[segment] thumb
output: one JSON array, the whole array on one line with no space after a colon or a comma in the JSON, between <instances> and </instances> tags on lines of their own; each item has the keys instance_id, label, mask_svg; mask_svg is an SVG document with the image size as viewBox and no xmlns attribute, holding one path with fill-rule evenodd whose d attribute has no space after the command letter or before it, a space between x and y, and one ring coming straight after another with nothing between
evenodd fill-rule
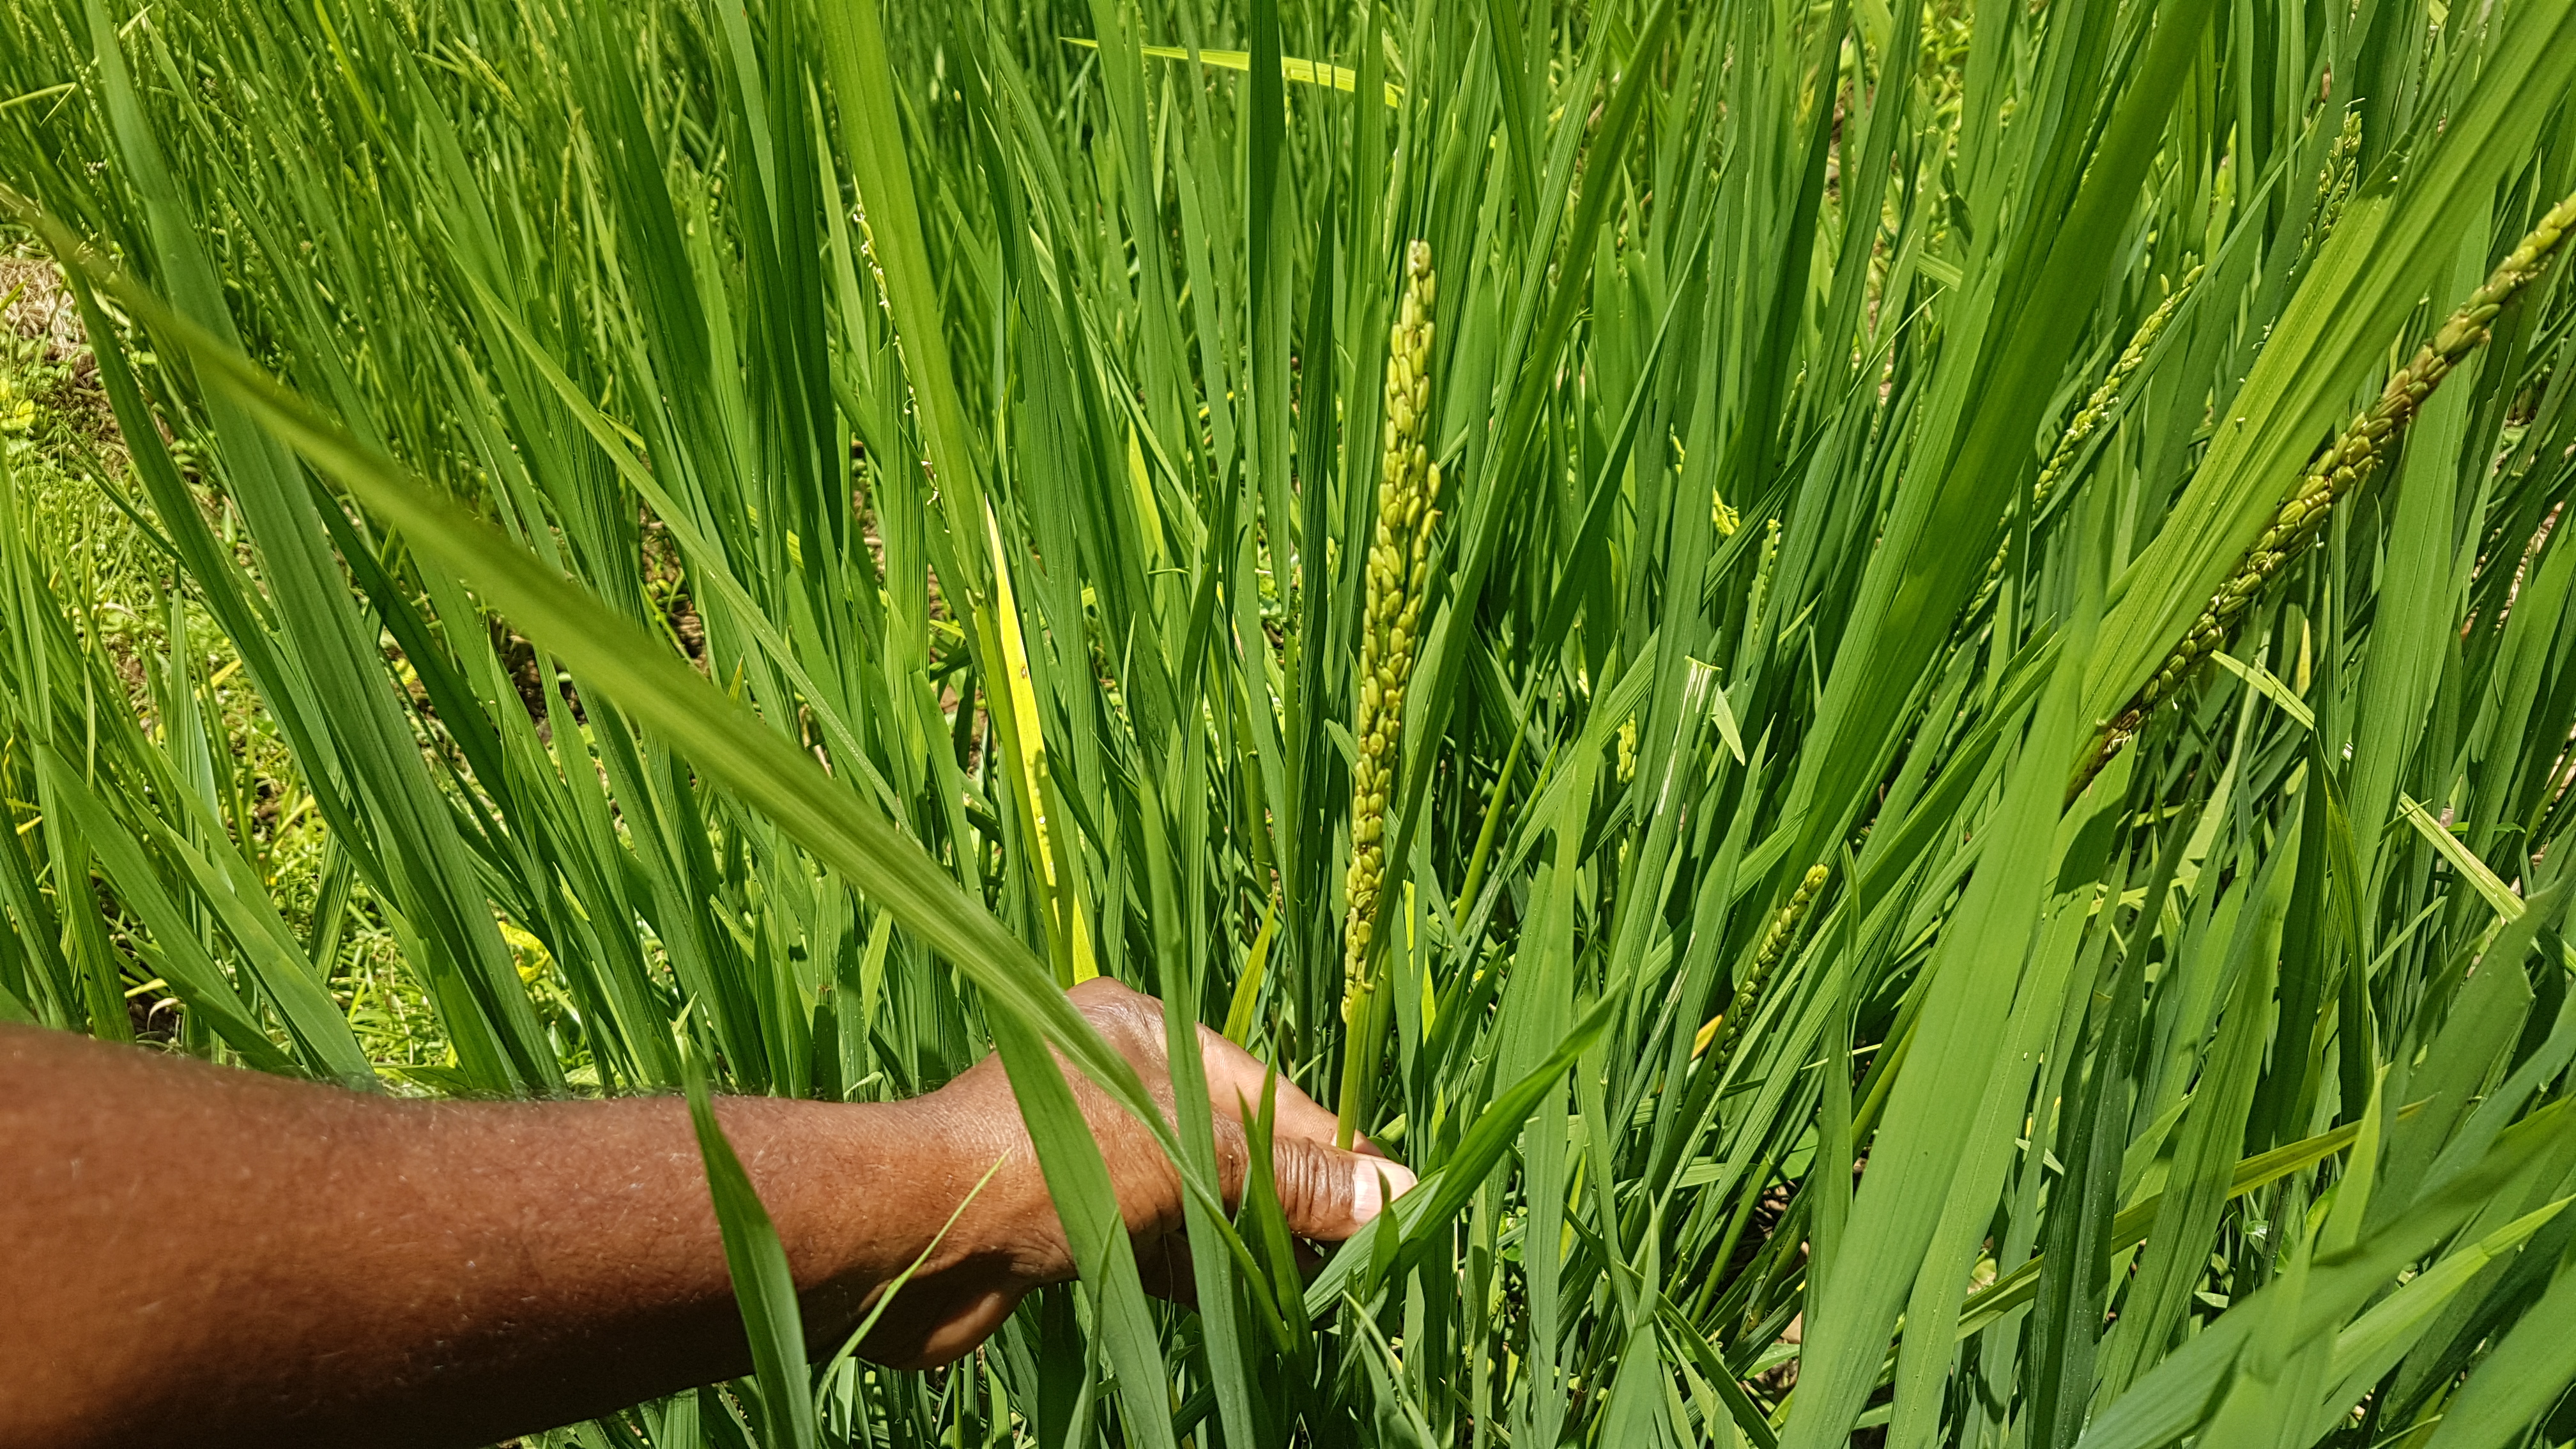
<instances>
[{"instance_id":1,"label":"thumb","mask_svg":"<svg viewBox=\"0 0 2576 1449\"><path fill-rule=\"evenodd\" d=\"M1418 1179L1412 1171L1386 1159L1337 1150L1324 1143L1302 1139L1281 1139L1274 1143L1274 1172L1284 1216L1291 1232L1300 1237L1328 1241L1346 1240L1379 1215L1389 1201L1412 1187Z\"/></svg>"}]
</instances>

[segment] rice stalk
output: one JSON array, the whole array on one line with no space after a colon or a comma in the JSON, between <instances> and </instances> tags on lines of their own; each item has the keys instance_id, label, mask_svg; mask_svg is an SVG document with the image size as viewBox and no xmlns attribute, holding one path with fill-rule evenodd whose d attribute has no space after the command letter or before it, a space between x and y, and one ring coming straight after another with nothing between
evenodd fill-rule
<instances>
[{"instance_id":1,"label":"rice stalk","mask_svg":"<svg viewBox=\"0 0 2576 1449\"><path fill-rule=\"evenodd\" d=\"M2576 9L2515 0L2446 23L2432 0L2385 0L2368 26L2278 25L2200 0L2030 12L1683 5L1285 6L700 6L693 0L165 0L131 28L78 0L1 7L0 169L311 403L523 542L482 562L634 611L689 668L627 708L633 670L433 566L402 511L272 451L206 390L234 373L148 322L97 357L133 453L79 516L135 508L142 597L79 530L0 527L0 1012L78 1029L169 1037L173 1049L317 1074L341 1045L278 1016L303 959L347 1010L368 1063L427 1093L676 1090L687 1050L729 1089L831 1099L908 1096L966 1069L1012 1014L1093 966L1239 1042L1423 1175L1400 1226L1333 1254L1311 1282L1255 1180L1239 1217L1192 1216L1199 1310L1149 1311L1110 1276L1033 1295L974 1363L943 1376L816 1364L819 1443L1346 1444L1745 1442L1834 1449L1877 1404L1905 1444L2136 1442L2141 1404L2178 1440L2312 1442L2257 1426L2189 1346L2263 1325L2284 1264L2414 1345L2396 1374L2327 1404L2351 1314L2276 1347L2290 1428L2424 1438L2552 1315L2532 1302L2555 1259L2469 1274L2478 1242L2365 1190L2548 1128L2562 1084L2363 1134L2383 1067L2454 1103L2569 1054L2546 953L2494 970L2546 922L2575 707L2576 537L2544 525L2575 483L2566 288L2532 309L2527 369L2431 468L2490 551L2351 520L2354 547L2391 561L2320 598L2312 689L2352 749L2346 812L2310 811L2294 712L2177 739L2136 800L2051 828L2068 761L2127 697L2051 698L2057 679L2143 681L2235 562L2203 541L2258 536L2421 296L2492 201L2569 174ZM584 1442L772 1447L747 1385L578 1430ZM793 745L794 786L754 792L686 726L716 687ZM1985 649L1945 648L1995 573L1946 534L2014 518L2012 624ZM811 833L818 808L884 813L928 865L896 881ZM2325 1214L2419 1233L2403 1283L2308 1247ZM300 810L343 881L315 923L264 846ZM0 448L44 518L73 490L44 417ZM2348 266L2305 272L2368 162L2386 177ZM2060 654L2089 570L2128 558L2093 659ZM2263 1194L2132 1203L2126 1161ZM2319 941L2341 902L2378 945L2364 974ZM2003 1272L1948 1333L1913 1311L1985 1273ZM904 879L955 901L932 932L889 907ZM2451 811L2449 830L2392 831L2399 789ZM1061 1153L1083 1128L1033 1098L1031 1142ZM86 841L43 795L75 779L94 796ZM2345 826L2379 844L2373 878L2345 890ZM2445 667L2405 679L2375 651L2437 645ZM421 1046L387 1057L363 1018L392 1011ZM1815 1069L1824 1040L1872 1064L1858 1083ZM952 948L966 929L1017 942L977 967ZM2276 424L2208 438L2217 399ZM1099 1183L1061 1201L1104 1227L1118 1208ZM2527 1182L2433 1196L2506 1211Z\"/></svg>"}]
</instances>

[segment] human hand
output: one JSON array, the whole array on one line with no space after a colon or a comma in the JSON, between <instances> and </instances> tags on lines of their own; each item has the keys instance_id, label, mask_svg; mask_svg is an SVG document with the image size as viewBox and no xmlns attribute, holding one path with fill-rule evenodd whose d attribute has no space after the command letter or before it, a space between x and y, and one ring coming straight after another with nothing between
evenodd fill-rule
<instances>
[{"instance_id":1,"label":"human hand","mask_svg":"<svg viewBox=\"0 0 2576 1449\"><path fill-rule=\"evenodd\" d=\"M912 1187L954 1201L975 1197L872 1329L862 1349L873 1360L906 1367L932 1366L962 1356L996 1329L1029 1290L1075 1277L1075 1264L999 1057L989 1056L943 1088L905 1105L927 1147L925 1173ZM1417 1178L1361 1137L1354 1152L1334 1149L1336 1118L1287 1080L1276 1081L1271 1164L1290 1233L1302 1239L1338 1242L1356 1233ZM1067 1066L1065 1074L1108 1166L1146 1287L1159 1296L1188 1301L1192 1283L1180 1177L1153 1132L1079 1071ZM1267 1071L1252 1055L1202 1025L1197 1034L1211 1106L1221 1192L1229 1212L1239 1203L1249 1161L1244 1118L1259 1112ZM1170 1122L1174 1104L1162 1004L1105 977L1072 988L1074 1006L1135 1069ZM998 1160L1001 1165L978 1192L974 1186Z\"/></svg>"},{"instance_id":2,"label":"human hand","mask_svg":"<svg viewBox=\"0 0 2576 1449\"><path fill-rule=\"evenodd\" d=\"M449 1447L488 1444L753 1370L752 1356L690 1111L676 1096L533 1102L397 1101L0 1023L0 1244L0 1435L0 1443L105 1449L184 1442L200 1449L306 1443ZM939 1091L906 1102L852 1103L726 1096L712 1106L786 1253L811 1351L830 1352L881 1303L863 1351L888 1365L930 1365L957 1358L991 1333L1031 1289L1074 1277L1075 1267L1006 1077L990 1058ZM1334 1117L1284 1081L1277 1086L1273 1162L1289 1229L1303 1239L1346 1239L1415 1178L1371 1149L1334 1151ZM1180 1181L1155 1134L1077 1072L1066 1073L1103 1153L1149 1289L1184 1296L1190 1284ZM1161 1004L1103 979L1075 988L1071 1001L1136 1070L1169 1120L1173 1105ZM1247 1053L1200 1030L1224 1203L1232 1208L1246 1179L1244 1115L1258 1112L1265 1072ZM189 1140L193 1157L175 1163L159 1144ZM918 1259L922 1269L886 1302L888 1288Z\"/></svg>"}]
</instances>

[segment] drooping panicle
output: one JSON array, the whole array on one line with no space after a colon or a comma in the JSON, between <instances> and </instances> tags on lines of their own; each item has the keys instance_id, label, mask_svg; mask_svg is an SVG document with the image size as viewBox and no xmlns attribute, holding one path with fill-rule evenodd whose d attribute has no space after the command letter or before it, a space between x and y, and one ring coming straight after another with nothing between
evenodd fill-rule
<instances>
[{"instance_id":1,"label":"drooping panicle","mask_svg":"<svg viewBox=\"0 0 2576 1449\"><path fill-rule=\"evenodd\" d=\"M2195 265L2140 324L2119 356L2061 435L2033 486L2031 505L2034 514L2052 496L2073 465L2082 446L2109 415L2204 270ZM1963 616L1973 621L1981 615L1997 591L2012 544L2009 533L1991 558L1981 590Z\"/></svg>"},{"instance_id":2,"label":"drooping panicle","mask_svg":"<svg viewBox=\"0 0 2576 1449\"><path fill-rule=\"evenodd\" d=\"M2219 647L2264 587L2317 536L2337 503L2369 480L2392 450L2399 435L2453 369L2488 338L2488 326L2506 303L2534 278L2576 221L2576 193L2554 206L2384 387L2380 395L2313 464L2305 479L2152 676L2119 714L2099 725L2069 785L2069 799L2082 791L2119 750L2136 737L2157 708L2172 698Z\"/></svg>"},{"instance_id":3,"label":"drooping panicle","mask_svg":"<svg viewBox=\"0 0 2576 1449\"><path fill-rule=\"evenodd\" d=\"M1776 970L1830 877L1827 866L1820 864L1810 867L1793 894L1773 917L1742 980L1725 1011L1706 1022L1696 1034L1693 1053L1695 1059L1715 1048L1714 1065L1722 1065L1772 973Z\"/></svg>"}]
</instances>

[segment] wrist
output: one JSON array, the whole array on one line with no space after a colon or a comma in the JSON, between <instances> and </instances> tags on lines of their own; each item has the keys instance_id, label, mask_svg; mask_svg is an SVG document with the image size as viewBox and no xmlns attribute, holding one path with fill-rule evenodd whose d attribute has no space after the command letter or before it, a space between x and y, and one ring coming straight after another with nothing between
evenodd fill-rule
<instances>
[{"instance_id":1,"label":"wrist","mask_svg":"<svg viewBox=\"0 0 2576 1449\"><path fill-rule=\"evenodd\" d=\"M1042 1183L1027 1201L1037 1175L1023 1135L999 1134L989 1112L976 1111L972 1091L945 1090L902 1102L815 1106L832 1116L836 1168L817 1184L838 1244L830 1277L804 1293L808 1328L818 1349L827 1350L884 1306L860 1353L877 1361L916 1367L945 1361L989 1332L1028 1288L1045 1279L1031 1259L1022 1225L1033 1209L1052 1218Z\"/></svg>"},{"instance_id":2,"label":"wrist","mask_svg":"<svg viewBox=\"0 0 2576 1449\"><path fill-rule=\"evenodd\" d=\"M910 1270L914 1281L959 1277L985 1265L995 1245L993 1226L1011 1216L1003 1204L1019 1186L1011 1163L986 1180L997 1159L1014 1148L1012 1143L994 1138L977 1114L960 1110L945 1090L902 1101L825 1105L835 1119L835 1136L846 1144L843 1164L821 1188L843 1231L834 1274L872 1303L879 1289Z\"/></svg>"},{"instance_id":3,"label":"wrist","mask_svg":"<svg viewBox=\"0 0 2576 1449\"><path fill-rule=\"evenodd\" d=\"M852 1127L868 1136L877 1164L865 1187L849 1200L853 1214L880 1227L894 1256L884 1276L892 1278L919 1263L921 1275L954 1266L962 1250L962 1235L949 1225L969 1199L988 1160L979 1161L971 1127L936 1091L925 1096L868 1105Z\"/></svg>"}]
</instances>

